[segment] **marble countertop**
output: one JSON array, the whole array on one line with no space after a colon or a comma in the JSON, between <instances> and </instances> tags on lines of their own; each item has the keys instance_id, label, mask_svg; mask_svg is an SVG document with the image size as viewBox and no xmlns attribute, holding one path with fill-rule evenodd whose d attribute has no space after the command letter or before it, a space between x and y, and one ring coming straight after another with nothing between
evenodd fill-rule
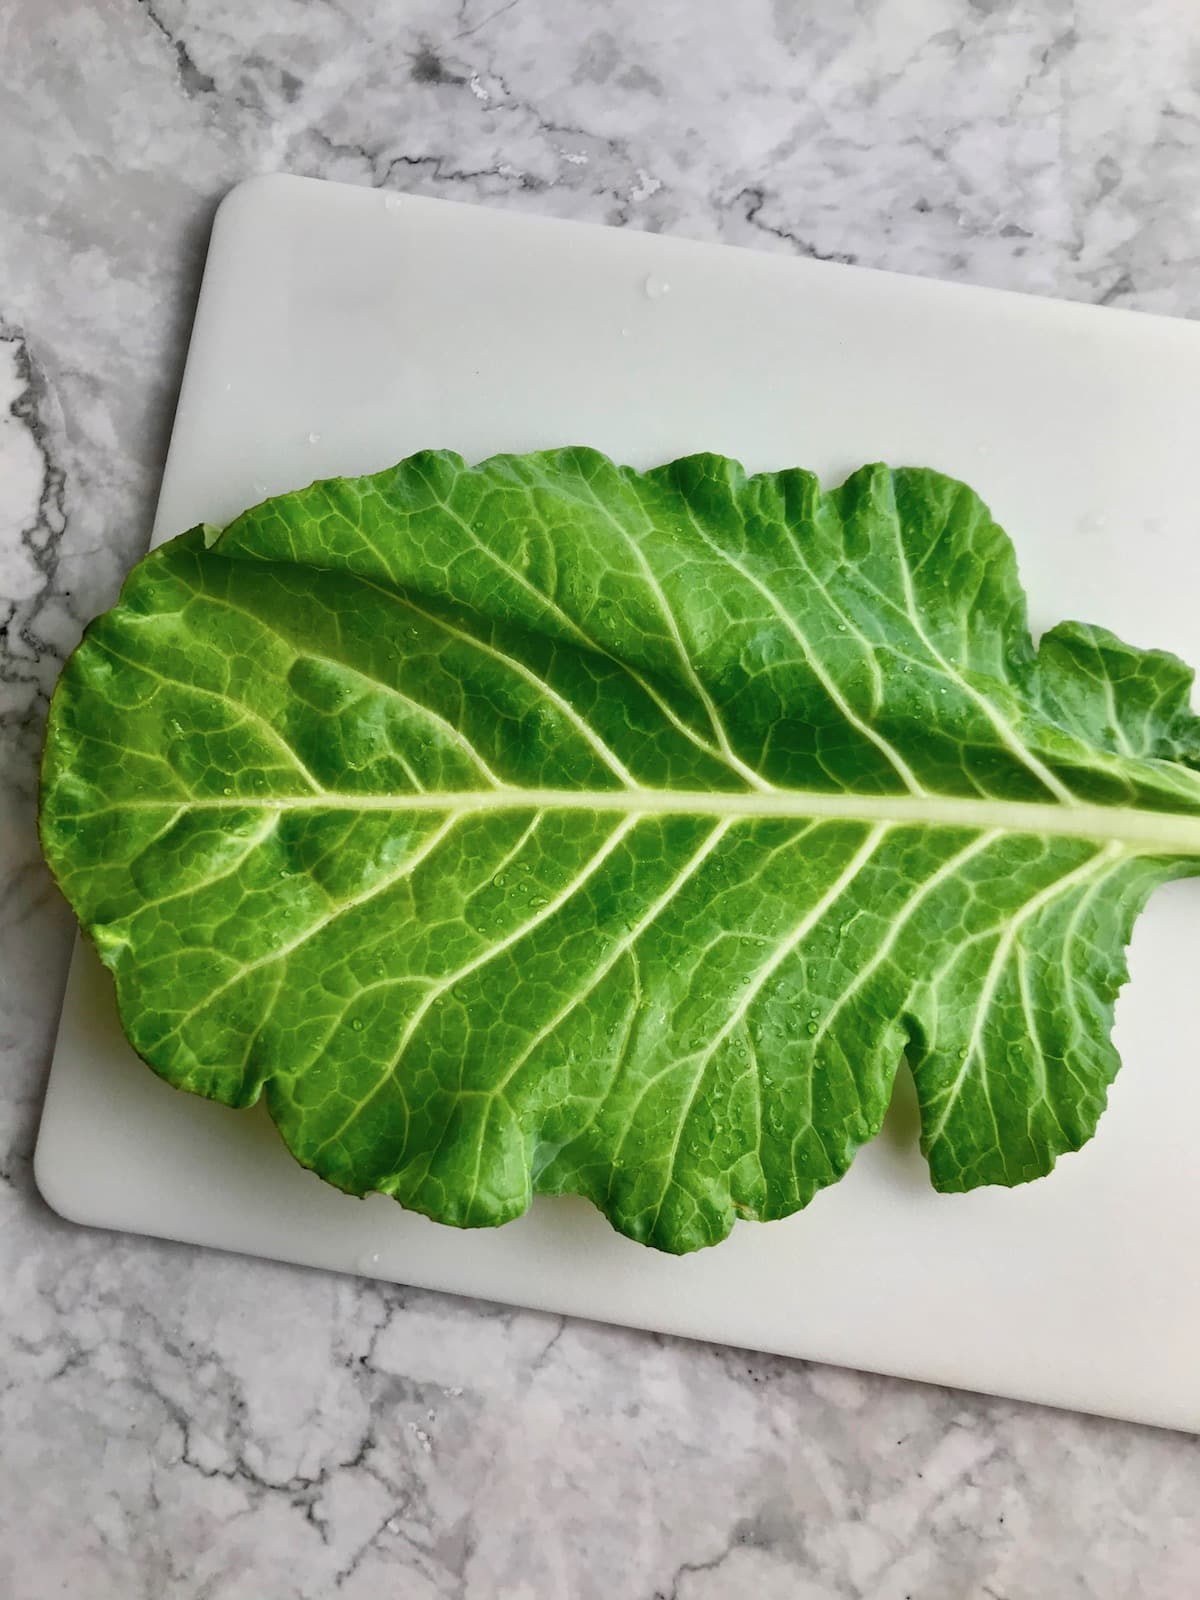
<instances>
[{"instance_id":1,"label":"marble countertop","mask_svg":"<svg viewBox=\"0 0 1200 1600\"><path fill-rule=\"evenodd\" d=\"M32 1186L31 1153L72 928L40 862L33 827L35 768L47 695L64 655L146 543L214 203L239 177L282 170L1182 315L1199 315L1200 17L1178 0L862 0L744 0L595 0L271 0L254 8L207 0L18 0L0 15L0 1285L0 1593L10 1600L312 1600L333 1595L411 1600L825 1600L1181 1599L1200 1590L1200 1442L1167 1433L76 1229L49 1214Z\"/></svg>"}]
</instances>

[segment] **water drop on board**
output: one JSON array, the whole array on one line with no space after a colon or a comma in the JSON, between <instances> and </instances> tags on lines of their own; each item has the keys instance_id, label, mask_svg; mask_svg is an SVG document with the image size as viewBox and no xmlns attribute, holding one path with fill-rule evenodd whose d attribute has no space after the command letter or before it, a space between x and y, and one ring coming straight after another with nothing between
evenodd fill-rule
<instances>
[{"instance_id":1,"label":"water drop on board","mask_svg":"<svg viewBox=\"0 0 1200 1600\"><path fill-rule=\"evenodd\" d=\"M388 192L384 198L384 208L390 211L394 211L400 208L403 202L401 196L393 192Z\"/></svg>"},{"instance_id":2,"label":"water drop on board","mask_svg":"<svg viewBox=\"0 0 1200 1600\"><path fill-rule=\"evenodd\" d=\"M620 333L622 338L628 338L630 333L629 328L625 327L621 327Z\"/></svg>"},{"instance_id":3,"label":"water drop on board","mask_svg":"<svg viewBox=\"0 0 1200 1600\"><path fill-rule=\"evenodd\" d=\"M361 1253L356 1262L356 1267L359 1272L368 1274L375 1273L378 1269L380 1261L380 1255L378 1251L373 1251Z\"/></svg>"},{"instance_id":4,"label":"water drop on board","mask_svg":"<svg viewBox=\"0 0 1200 1600\"><path fill-rule=\"evenodd\" d=\"M670 291L670 283L659 275L651 274L644 279L643 286L643 291L648 299L660 299Z\"/></svg>"},{"instance_id":5,"label":"water drop on board","mask_svg":"<svg viewBox=\"0 0 1200 1600\"><path fill-rule=\"evenodd\" d=\"M320 440L320 434L315 431L310 431L307 435L307 441L309 445L316 445Z\"/></svg>"}]
</instances>

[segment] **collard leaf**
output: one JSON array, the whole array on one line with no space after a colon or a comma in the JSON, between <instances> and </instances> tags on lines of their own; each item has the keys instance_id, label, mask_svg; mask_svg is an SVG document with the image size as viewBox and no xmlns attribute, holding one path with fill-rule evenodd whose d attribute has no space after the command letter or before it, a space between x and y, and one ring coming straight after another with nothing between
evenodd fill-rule
<instances>
[{"instance_id":1,"label":"collard leaf","mask_svg":"<svg viewBox=\"0 0 1200 1600\"><path fill-rule=\"evenodd\" d=\"M222 532L198 529L148 555L68 664L53 702L44 769L41 834L51 866L115 978L123 1023L136 1050L171 1083L240 1107L262 1096L297 1159L349 1192L382 1191L445 1223L495 1225L524 1211L533 1192L586 1194L624 1234L676 1252L719 1241L737 1218L787 1216L840 1176L882 1120L902 1054L912 1062L931 1176L946 1191L1035 1178L1092 1135L1118 1064L1109 1033L1132 920L1158 883L1200 870L1200 724L1187 705L1192 674L1176 660L1069 622L1033 647L1011 544L970 489L931 472L867 467L830 493L801 470L747 478L734 462L702 455L641 475L583 449L466 464L449 453L424 453L370 479L330 481L259 505Z\"/></svg>"}]
</instances>

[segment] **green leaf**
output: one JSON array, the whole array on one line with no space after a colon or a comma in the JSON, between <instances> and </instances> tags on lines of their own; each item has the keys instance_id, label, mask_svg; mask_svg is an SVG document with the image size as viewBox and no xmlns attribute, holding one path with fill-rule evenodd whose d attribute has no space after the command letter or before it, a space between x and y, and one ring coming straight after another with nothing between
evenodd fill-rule
<instances>
[{"instance_id":1,"label":"green leaf","mask_svg":"<svg viewBox=\"0 0 1200 1600\"><path fill-rule=\"evenodd\" d=\"M115 979L123 1024L136 1050L171 1083L239 1107L262 1095L295 1156L344 1190L382 1191L444 1223L496 1225L524 1211L533 1192L586 1194L624 1234L676 1252L719 1241L738 1217L781 1218L838 1178L881 1123L902 1054L912 1062L931 1176L946 1191L1034 1178L1092 1136L1118 1063L1109 1034L1133 919L1158 883L1200 871L1200 723L1187 706L1192 674L1171 656L1134 650L1098 629L1065 623L1033 649L1011 544L969 488L928 471L866 467L830 493L801 470L748 478L733 461L701 455L641 475L584 449L466 464L449 453L424 453L372 478L324 482L252 509L220 534L200 528L148 555L68 664L51 707L40 822L48 860Z\"/></svg>"}]
</instances>

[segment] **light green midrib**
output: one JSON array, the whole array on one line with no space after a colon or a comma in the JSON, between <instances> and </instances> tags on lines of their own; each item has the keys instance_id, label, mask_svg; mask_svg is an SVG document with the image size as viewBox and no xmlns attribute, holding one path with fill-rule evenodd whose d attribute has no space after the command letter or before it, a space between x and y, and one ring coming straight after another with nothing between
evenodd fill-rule
<instances>
[{"instance_id":1,"label":"light green midrib","mask_svg":"<svg viewBox=\"0 0 1200 1600\"><path fill-rule=\"evenodd\" d=\"M1200 856L1200 816L1116 806L1072 805L927 795L857 796L793 790L741 792L699 792L628 788L608 790L568 790L503 787L464 791L363 795L329 792L282 797L232 796L121 800L104 809L118 811L130 809L342 810L449 813L483 813L515 810L571 810L610 814L695 815L725 818L859 821L866 824L920 825L1087 839L1125 844L1134 852Z\"/></svg>"}]
</instances>

